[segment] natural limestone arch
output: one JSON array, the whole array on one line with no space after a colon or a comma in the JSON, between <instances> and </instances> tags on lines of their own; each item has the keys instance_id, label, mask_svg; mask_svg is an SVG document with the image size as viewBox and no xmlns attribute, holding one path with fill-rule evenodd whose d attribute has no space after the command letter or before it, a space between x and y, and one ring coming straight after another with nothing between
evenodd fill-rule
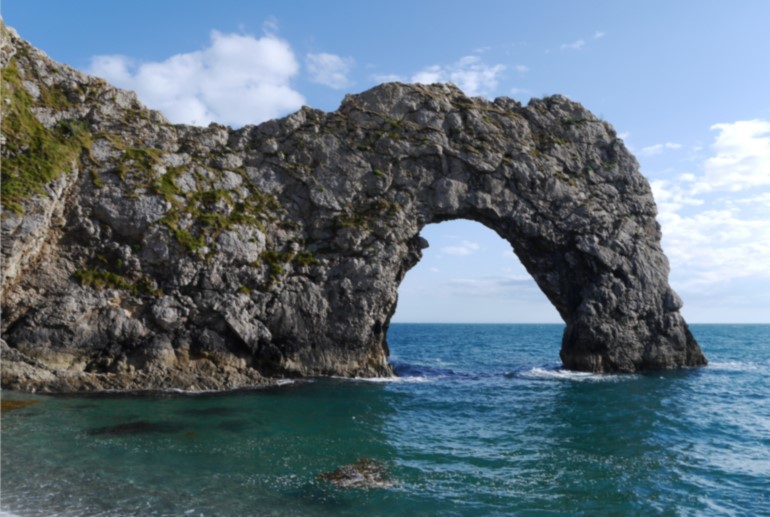
<instances>
[{"instance_id":1,"label":"natural limestone arch","mask_svg":"<svg viewBox=\"0 0 770 517\"><path fill-rule=\"evenodd\" d=\"M451 87L386 85L361 95L348 98L339 111L360 128L379 135L376 145L385 147L387 155L378 174L387 186L373 193L374 204L384 209L398 205L401 212L390 226L385 222L351 231L355 249L379 228L383 253L369 255L370 261L390 267L373 268L376 274L358 274L354 258L348 279L355 278L354 292L366 294L366 306L374 321L370 339L377 358L377 343L386 351L385 331L395 308L397 288L407 270L416 264L426 243L418 236L424 225L455 219L469 219L485 225L506 240L566 323L560 356L566 368L599 372L629 372L701 365L706 361L678 311L682 303L668 285L668 263L660 247L660 229L655 219L656 210L648 182L638 173L638 165L611 128L577 104L558 96L532 101L526 108L509 99L498 99L493 103L468 99ZM350 301L332 309L340 313L355 313ZM415 144L427 131L442 138ZM354 207L354 212L371 214L371 205Z\"/></svg>"},{"instance_id":2,"label":"natural limestone arch","mask_svg":"<svg viewBox=\"0 0 770 517\"><path fill-rule=\"evenodd\" d=\"M65 106L47 106L43 95L9 107L9 116L37 117L41 126L37 133L60 139L76 133L84 152L33 197L16 199L17 210L5 210L3 220L3 385L20 389L77 390L87 389L232 388L265 382L265 377L323 375L391 376L386 336L401 280L418 261L426 244L419 233L426 224L464 218L484 224L506 240L566 323L560 356L566 368L598 372L628 372L704 365L704 357L679 312L681 301L668 285L668 263L660 247L660 230L650 186L611 126L562 96L534 99L524 106L514 100L469 98L454 86L387 84L347 98L332 114L306 108L288 117L245 128L173 126L141 105L136 97L49 60L12 35L7 45L23 48L14 58L5 46L0 59L13 62L19 80L9 76L10 98L18 100L23 83L39 79L47 91L60 89ZM4 164L12 168L15 155L6 155ZM10 141L25 137L8 132L3 135Z\"/></svg>"}]
</instances>

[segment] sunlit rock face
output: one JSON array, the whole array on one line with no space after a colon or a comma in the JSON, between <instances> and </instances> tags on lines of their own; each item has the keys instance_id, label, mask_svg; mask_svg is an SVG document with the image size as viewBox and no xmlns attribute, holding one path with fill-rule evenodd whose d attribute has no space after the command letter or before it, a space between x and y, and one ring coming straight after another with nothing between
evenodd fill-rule
<instances>
[{"instance_id":1,"label":"sunlit rock face","mask_svg":"<svg viewBox=\"0 0 770 517\"><path fill-rule=\"evenodd\" d=\"M3 27L3 139L3 386L19 389L61 391L112 389L228 389L257 385L292 375L391 376L386 336L401 281L427 244L419 235L424 225L454 219L469 219L486 225L507 241L566 323L560 356L566 368L597 372L632 372L703 365L706 361L679 312L682 302L670 287L651 188L611 126L562 96L534 99L525 107L513 100L469 98L452 85L385 84L346 99L332 114L306 108L283 119L241 128L176 126L141 105L134 95L54 62Z\"/></svg>"}]
</instances>

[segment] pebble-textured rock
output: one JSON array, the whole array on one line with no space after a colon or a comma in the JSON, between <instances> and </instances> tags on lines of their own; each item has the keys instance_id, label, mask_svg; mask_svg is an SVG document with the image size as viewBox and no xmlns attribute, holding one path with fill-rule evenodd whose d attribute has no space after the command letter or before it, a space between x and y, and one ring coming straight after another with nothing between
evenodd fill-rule
<instances>
[{"instance_id":1,"label":"pebble-textured rock","mask_svg":"<svg viewBox=\"0 0 770 517\"><path fill-rule=\"evenodd\" d=\"M139 103L135 95L56 63L4 27L0 61L3 67L2 386L25 390L64 391L111 389L231 389L268 383L282 377L325 375L391 376L386 336L401 281L428 243L419 234L426 224L461 218L481 222L507 241L566 323L560 357L567 368L598 372L632 372L703 365L706 361L679 312L682 302L668 285L668 263L660 247L660 230L650 186L611 126L562 96L534 99L524 106L514 100L470 98L451 85L385 84L346 99L332 114L306 108L285 118L235 130L215 124L205 128L171 124Z\"/></svg>"}]
</instances>

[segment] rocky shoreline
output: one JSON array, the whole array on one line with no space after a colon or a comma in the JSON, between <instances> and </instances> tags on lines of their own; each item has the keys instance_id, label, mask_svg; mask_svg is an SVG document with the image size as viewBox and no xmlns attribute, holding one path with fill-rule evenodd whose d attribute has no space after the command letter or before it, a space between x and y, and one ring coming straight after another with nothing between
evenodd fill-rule
<instances>
[{"instance_id":1,"label":"rocky shoreline","mask_svg":"<svg viewBox=\"0 0 770 517\"><path fill-rule=\"evenodd\" d=\"M57 392L148 389L219 390L268 385L282 378L331 375L372 377L394 375L388 362L387 329L396 305L398 285L427 245L419 231L427 224L464 217L487 225L507 241L566 323L561 358L567 368L599 372L630 372L704 365L706 361L679 312L682 302L668 284L668 263L660 247L660 232L650 186L612 127L576 103L560 96L532 100L526 107L513 100L470 98L451 85L386 84L346 98L336 112L326 113L306 107L288 117L238 129L213 124L205 128L170 124L158 113L143 107L135 95L53 61L4 25L0 61L3 71L2 386L19 390Z\"/></svg>"}]
</instances>

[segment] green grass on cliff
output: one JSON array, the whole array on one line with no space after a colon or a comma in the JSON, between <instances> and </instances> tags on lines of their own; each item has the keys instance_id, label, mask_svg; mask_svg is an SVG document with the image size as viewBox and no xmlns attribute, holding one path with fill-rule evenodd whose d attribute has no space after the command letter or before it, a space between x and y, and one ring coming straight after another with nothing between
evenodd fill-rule
<instances>
[{"instance_id":1,"label":"green grass on cliff","mask_svg":"<svg viewBox=\"0 0 770 517\"><path fill-rule=\"evenodd\" d=\"M273 220L281 206L274 196L264 193L247 183L249 190L248 196L241 200L235 200L232 192L209 185L210 189L184 193L175 183L185 170L180 167L172 167L151 185L152 191L169 202L171 208L162 220L179 244L192 252L196 252L216 239L220 234L236 225L247 225L254 226L265 232L264 221ZM186 229L179 225L182 220L188 221ZM203 189L203 181L199 180Z\"/></svg>"},{"instance_id":2,"label":"green grass on cliff","mask_svg":"<svg viewBox=\"0 0 770 517\"><path fill-rule=\"evenodd\" d=\"M134 297L145 295L155 297L161 296L164 292L159 289L147 275L143 275L135 281L130 281L119 273L107 270L100 267L92 267L94 268L79 269L74 273L74 277L78 280L81 285L91 287L97 289L118 289L126 291Z\"/></svg>"},{"instance_id":3,"label":"green grass on cliff","mask_svg":"<svg viewBox=\"0 0 770 517\"><path fill-rule=\"evenodd\" d=\"M259 255L262 262L267 268L268 278L267 287L277 284L286 272L286 267L290 264L301 267L309 267L321 264L311 251L306 250L302 250L295 253L288 250L283 251L271 250L265 250ZM254 266L260 266L259 261Z\"/></svg>"},{"instance_id":4,"label":"green grass on cliff","mask_svg":"<svg viewBox=\"0 0 770 517\"><path fill-rule=\"evenodd\" d=\"M16 61L12 59L2 71L2 134L5 139L1 166L2 170L2 180L1 195L3 208L19 214L24 212L23 205L32 196L44 193L44 187L71 169L83 150L90 146L91 136L86 126L80 121L64 120L49 129L42 125L30 110L35 106L46 107L58 107L67 101L64 93L50 89L43 89L37 102L24 90ZM46 106L49 101L56 106Z\"/></svg>"}]
</instances>

